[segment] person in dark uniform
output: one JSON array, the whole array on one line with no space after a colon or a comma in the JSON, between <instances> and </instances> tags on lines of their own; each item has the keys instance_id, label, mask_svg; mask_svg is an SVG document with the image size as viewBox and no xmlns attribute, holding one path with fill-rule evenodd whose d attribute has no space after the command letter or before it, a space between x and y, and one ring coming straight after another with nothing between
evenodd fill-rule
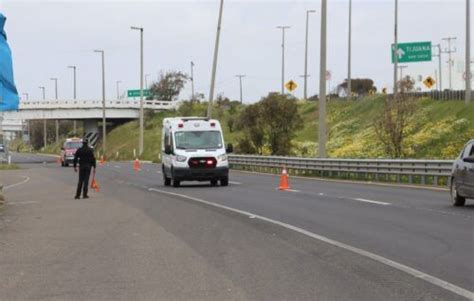
<instances>
[{"instance_id":1,"label":"person in dark uniform","mask_svg":"<svg viewBox=\"0 0 474 301\"><path fill-rule=\"evenodd\" d=\"M81 191L82 191L84 200L88 198L88 187L91 170L93 167L95 172L96 165L96 159L94 155L93 150L88 145L88 140L84 138L83 142L83 146L77 150L75 154L73 163L74 167L74 171L77 173L78 169L77 168L77 164L79 161L79 179L75 199L80 199Z\"/></svg>"}]
</instances>

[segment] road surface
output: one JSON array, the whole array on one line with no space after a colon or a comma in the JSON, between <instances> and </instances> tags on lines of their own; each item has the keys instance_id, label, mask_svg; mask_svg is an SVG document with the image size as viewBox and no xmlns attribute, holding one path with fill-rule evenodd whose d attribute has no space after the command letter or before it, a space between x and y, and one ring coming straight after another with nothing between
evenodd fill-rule
<instances>
[{"instance_id":1,"label":"road surface","mask_svg":"<svg viewBox=\"0 0 474 301\"><path fill-rule=\"evenodd\" d=\"M451 208L446 191L298 179L290 179L292 192L277 192L278 178L274 176L232 172L230 187L211 187L207 184L191 183L180 188L163 187L159 165L143 164L140 172L133 171L132 163L108 163L97 168L101 193L92 192L89 200L73 200L76 178L72 168L61 168L52 157L13 154L13 162L22 163L25 170L3 172L2 180L13 186L5 191L9 202L0 216L0 299L54 299L83 300L128 299L274 300L465 300L474 289L474 207L472 202L462 208ZM399 266L422 273L415 277ZM252 214L240 214L237 210Z\"/></svg>"}]
</instances>

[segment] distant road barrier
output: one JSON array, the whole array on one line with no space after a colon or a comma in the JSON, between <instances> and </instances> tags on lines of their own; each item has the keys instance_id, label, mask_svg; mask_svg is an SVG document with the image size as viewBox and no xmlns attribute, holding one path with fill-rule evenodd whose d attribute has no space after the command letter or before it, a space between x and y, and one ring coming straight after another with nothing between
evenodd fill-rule
<instances>
[{"instance_id":1,"label":"distant road barrier","mask_svg":"<svg viewBox=\"0 0 474 301\"><path fill-rule=\"evenodd\" d=\"M325 159L270 156L242 155L229 155L229 162L232 168L239 169L272 173L279 173L282 166L286 166L290 174L303 176L339 178L357 180L406 183L413 184L432 185L436 186L443 185L448 185L452 167L454 161L446 160L413 160L367 159Z\"/></svg>"},{"instance_id":2,"label":"distant road barrier","mask_svg":"<svg viewBox=\"0 0 474 301\"><path fill-rule=\"evenodd\" d=\"M51 109L79 109L102 108L102 100L25 100L20 103L19 110L28 110ZM122 100L106 100L106 108L123 109L140 109L140 100L120 99ZM178 107L180 103L175 101L171 102L169 101L153 100L144 100L144 109L163 110L172 110Z\"/></svg>"}]
</instances>

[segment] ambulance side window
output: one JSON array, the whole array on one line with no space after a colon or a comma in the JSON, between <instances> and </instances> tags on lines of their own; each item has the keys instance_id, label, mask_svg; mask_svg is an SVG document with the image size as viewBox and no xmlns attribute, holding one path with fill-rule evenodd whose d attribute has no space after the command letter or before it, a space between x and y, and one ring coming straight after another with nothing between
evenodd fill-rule
<instances>
[{"instance_id":1,"label":"ambulance side window","mask_svg":"<svg viewBox=\"0 0 474 301\"><path fill-rule=\"evenodd\" d=\"M164 142L165 149L168 145L172 150L173 148L173 142L171 133L169 131L165 131Z\"/></svg>"}]
</instances>

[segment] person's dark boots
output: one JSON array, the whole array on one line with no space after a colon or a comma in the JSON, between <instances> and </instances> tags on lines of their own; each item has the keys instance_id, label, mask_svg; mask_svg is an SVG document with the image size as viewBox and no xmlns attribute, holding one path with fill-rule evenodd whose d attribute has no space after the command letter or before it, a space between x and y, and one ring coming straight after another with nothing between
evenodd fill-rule
<instances>
[{"instance_id":1,"label":"person's dark boots","mask_svg":"<svg viewBox=\"0 0 474 301\"><path fill-rule=\"evenodd\" d=\"M75 196L74 199L80 199L80 196Z\"/></svg>"},{"instance_id":2,"label":"person's dark boots","mask_svg":"<svg viewBox=\"0 0 474 301\"><path fill-rule=\"evenodd\" d=\"M88 199L89 197L90 196L87 195L83 196L83 199Z\"/></svg>"}]
</instances>

